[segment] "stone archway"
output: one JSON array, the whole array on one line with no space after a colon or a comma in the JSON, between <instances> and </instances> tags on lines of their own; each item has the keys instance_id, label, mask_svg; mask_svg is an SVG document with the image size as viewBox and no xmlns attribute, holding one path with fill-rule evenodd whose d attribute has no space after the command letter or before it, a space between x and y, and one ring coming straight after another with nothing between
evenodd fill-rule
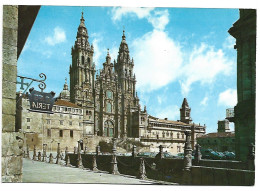
<instances>
[{"instance_id":1,"label":"stone archway","mask_svg":"<svg viewBox=\"0 0 260 191\"><path fill-rule=\"evenodd\" d=\"M112 121L110 120L106 120L104 124L104 134L103 132L104 136L110 137L114 137L114 125Z\"/></svg>"}]
</instances>

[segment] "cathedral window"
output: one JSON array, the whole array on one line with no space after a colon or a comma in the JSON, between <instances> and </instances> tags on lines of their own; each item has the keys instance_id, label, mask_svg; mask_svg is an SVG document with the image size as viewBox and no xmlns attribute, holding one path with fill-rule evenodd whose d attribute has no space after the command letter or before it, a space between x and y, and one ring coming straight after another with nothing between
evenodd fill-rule
<instances>
[{"instance_id":1,"label":"cathedral window","mask_svg":"<svg viewBox=\"0 0 260 191\"><path fill-rule=\"evenodd\" d=\"M30 122L30 118L27 118L27 122Z\"/></svg>"},{"instance_id":2,"label":"cathedral window","mask_svg":"<svg viewBox=\"0 0 260 191\"><path fill-rule=\"evenodd\" d=\"M181 152L181 146L177 146L177 152Z\"/></svg>"},{"instance_id":3,"label":"cathedral window","mask_svg":"<svg viewBox=\"0 0 260 191\"><path fill-rule=\"evenodd\" d=\"M72 121L71 122L70 120L69 125L72 126Z\"/></svg>"},{"instance_id":4,"label":"cathedral window","mask_svg":"<svg viewBox=\"0 0 260 191\"><path fill-rule=\"evenodd\" d=\"M60 123L60 125L63 125L63 120L61 120Z\"/></svg>"},{"instance_id":5,"label":"cathedral window","mask_svg":"<svg viewBox=\"0 0 260 191\"><path fill-rule=\"evenodd\" d=\"M106 105L106 112L111 113L112 112L112 108L111 103L107 102Z\"/></svg>"},{"instance_id":6,"label":"cathedral window","mask_svg":"<svg viewBox=\"0 0 260 191\"><path fill-rule=\"evenodd\" d=\"M70 130L70 136L72 139L73 135L73 130Z\"/></svg>"},{"instance_id":7,"label":"cathedral window","mask_svg":"<svg viewBox=\"0 0 260 191\"><path fill-rule=\"evenodd\" d=\"M108 90L106 92L106 97L109 99L113 99L113 95L112 91Z\"/></svg>"},{"instance_id":8,"label":"cathedral window","mask_svg":"<svg viewBox=\"0 0 260 191\"><path fill-rule=\"evenodd\" d=\"M59 136L62 137L63 137L63 130L60 130L59 132Z\"/></svg>"},{"instance_id":9,"label":"cathedral window","mask_svg":"<svg viewBox=\"0 0 260 191\"><path fill-rule=\"evenodd\" d=\"M182 139L184 139L184 134L182 134Z\"/></svg>"},{"instance_id":10,"label":"cathedral window","mask_svg":"<svg viewBox=\"0 0 260 191\"><path fill-rule=\"evenodd\" d=\"M180 133L177 133L177 139L181 138L180 137Z\"/></svg>"},{"instance_id":11,"label":"cathedral window","mask_svg":"<svg viewBox=\"0 0 260 191\"><path fill-rule=\"evenodd\" d=\"M47 124L50 124L51 123L50 119L47 119Z\"/></svg>"}]
</instances>

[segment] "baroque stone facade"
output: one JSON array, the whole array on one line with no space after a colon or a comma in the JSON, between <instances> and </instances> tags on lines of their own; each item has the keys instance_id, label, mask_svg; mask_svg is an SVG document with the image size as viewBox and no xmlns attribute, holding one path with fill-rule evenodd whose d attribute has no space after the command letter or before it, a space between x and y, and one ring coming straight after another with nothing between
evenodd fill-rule
<instances>
[{"instance_id":1,"label":"baroque stone facade","mask_svg":"<svg viewBox=\"0 0 260 191\"><path fill-rule=\"evenodd\" d=\"M87 136L95 135L100 136L122 138L130 137L135 138L140 138L141 142L147 145L153 145L152 150L156 148L161 144L173 152L183 152L183 148L185 140L184 135L185 130L192 130L192 147L196 142L196 135L205 133L205 126L195 125L192 121L190 114L191 110L185 97L180 112L180 121L171 121L166 119L162 120L149 115L146 110L146 106L142 111L136 91L136 77L133 71L134 67L134 60L130 56L129 50L124 31L123 32L122 39L119 48L117 59L112 62L108 51L103 67L97 75L94 62L93 64L94 46L89 44L88 37L88 32L84 22L83 12L77 32L76 40L71 52L72 56L72 64L70 67L70 100L84 109L83 115L84 117L84 134Z\"/></svg>"}]
</instances>

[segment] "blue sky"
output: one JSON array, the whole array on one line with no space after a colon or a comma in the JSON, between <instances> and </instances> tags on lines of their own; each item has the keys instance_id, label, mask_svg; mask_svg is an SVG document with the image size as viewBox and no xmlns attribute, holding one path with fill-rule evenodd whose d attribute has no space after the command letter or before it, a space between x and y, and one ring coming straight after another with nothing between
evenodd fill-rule
<instances>
[{"instance_id":1,"label":"blue sky","mask_svg":"<svg viewBox=\"0 0 260 191\"><path fill-rule=\"evenodd\" d=\"M82 10L84 10L85 23L88 30L90 44L94 44L94 59L97 69L101 69L106 56L107 48L109 48L112 59L116 58L121 39L123 27L126 32L126 38L130 51L130 56L134 58L135 64L134 70L137 80L137 89L141 102L142 108L145 104L150 115L175 120L179 119L179 111L183 98L187 97L191 110L191 115L194 122L207 125L207 132L217 132L217 121L225 118L225 110L236 105L236 52L234 48L235 40L226 32L239 17L239 9L164 8L134 8L108 7L42 6L39 12L27 41L18 61L18 75L39 78L37 74L44 72L47 76L45 92L55 91L57 96L62 89L66 76L69 80L69 66L71 62L71 48L74 44ZM34 88L38 85L33 83Z\"/></svg>"}]
</instances>

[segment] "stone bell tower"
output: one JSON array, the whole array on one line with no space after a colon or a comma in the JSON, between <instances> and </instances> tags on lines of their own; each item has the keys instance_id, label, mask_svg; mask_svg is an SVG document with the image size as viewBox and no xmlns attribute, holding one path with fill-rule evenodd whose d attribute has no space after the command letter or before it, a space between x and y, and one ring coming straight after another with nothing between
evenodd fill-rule
<instances>
[{"instance_id":1,"label":"stone bell tower","mask_svg":"<svg viewBox=\"0 0 260 191\"><path fill-rule=\"evenodd\" d=\"M70 101L79 105L83 105L84 100L89 99L87 98L93 97L94 88L94 84L95 64L93 63L93 59L94 49L92 44L91 47L88 41L88 33L87 29L85 25L85 20L83 16L83 11L82 14L78 28L77 34L76 38L75 43L71 50L72 60L72 65L70 65L70 71L69 69L70 79Z\"/></svg>"},{"instance_id":2,"label":"stone bell tower","mask_svg":"<svg viewBox=\"0 0 260 191\"><path fill-rule=\"evenodd\" d=\"M190 116L191 108L189 106L186 98L184 98L182 105L182 107L180 109L180 121L185 123L190 124L192 120Z\"/></svg>"}]
</instances>

